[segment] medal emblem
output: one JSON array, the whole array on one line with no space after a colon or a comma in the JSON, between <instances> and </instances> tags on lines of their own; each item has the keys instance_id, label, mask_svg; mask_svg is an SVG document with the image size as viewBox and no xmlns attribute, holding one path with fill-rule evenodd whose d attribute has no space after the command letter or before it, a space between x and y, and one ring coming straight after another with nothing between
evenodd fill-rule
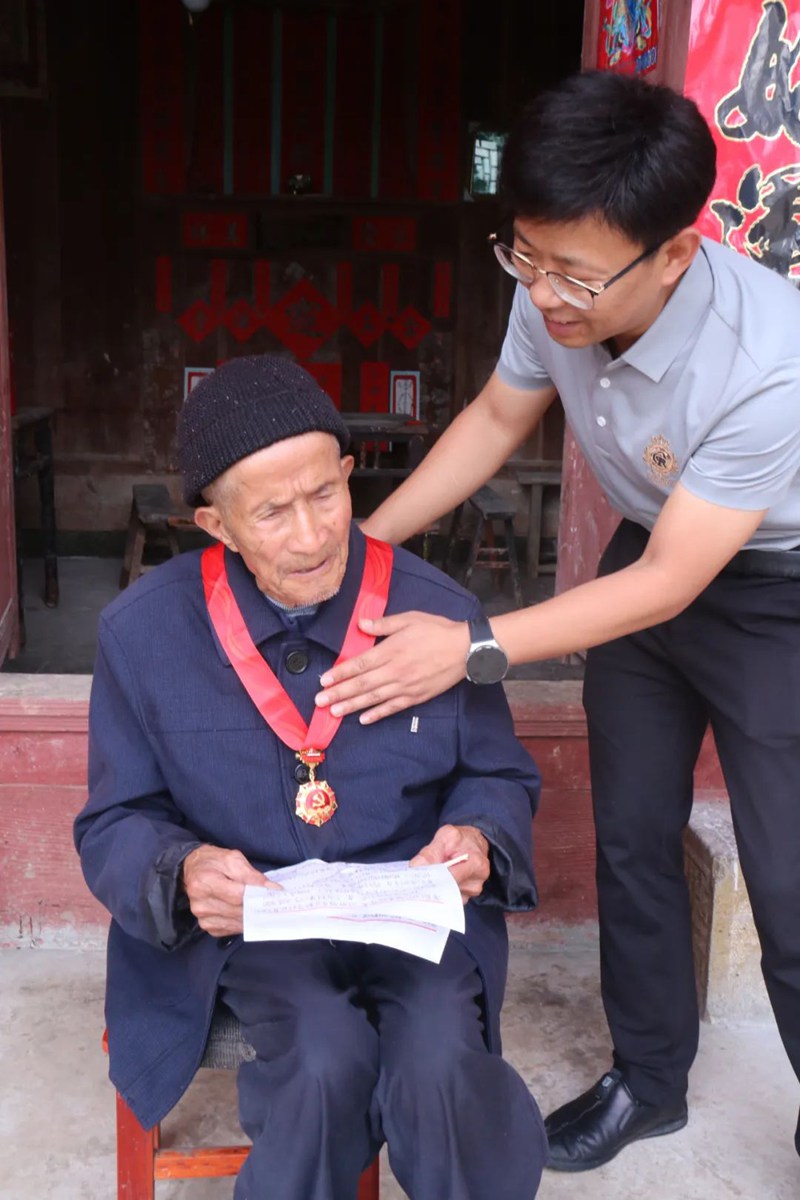
<instances>
[{"instance_id":1,"label":"medal emblem","mask_svg":"<svg viewBox=\"0 0 800 1200\"><path fill-rule=\"evenodd\" d=\"M326 781L316 781L315 770L325 760L324 752L313 749L305 749L296 753L296 757L309 769L309 780L301 785L296 796L295 807L296 815L306 823L318 827L330 820L338 807L334 791Z\"/></svg>"},{"instance_id":2,"label":"medal emblem","mask_svg":"<svg viewBox=\"0 0 800 1200\"><path fill-rule=\"evenodd\" d=\"M667 485L675 481L679 473L679 465L668 440L662 435L657 435L650 440L643 453L643 459L648 468L648 473L652 481L661 485Z\"/></svg>"},{"instance_id":3,"label":"medal emblem","mask_svg":"<svg viewBox=\"0 0 800 1200\"><path fill-rule=\"evenodd\" d=\"M201 566L205 599L211 624L243 687L268 726L309 770L309 780L300 786L295 799L295 815L310 825L319 827L331 819L338 807L334 791L326 781L315 779L315 771L325 759L325 752L339 728L342 717L333 717L328 708L316 708L308 725L254 643L228 581L223 543L218 544L203 551ZM367 537L360 589L335 666L374 645L375 637L360 630L359 620L364 617L374 619L383 615L388 600L394 552L389 544Z\"/></svg>"}]
</instances>

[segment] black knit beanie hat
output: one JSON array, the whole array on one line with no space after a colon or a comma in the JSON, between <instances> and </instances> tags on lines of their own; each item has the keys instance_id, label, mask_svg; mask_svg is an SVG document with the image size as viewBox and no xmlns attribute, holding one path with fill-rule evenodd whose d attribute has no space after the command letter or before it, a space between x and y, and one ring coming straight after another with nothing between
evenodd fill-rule
<instances>
[{"instance_id":1,"label":"black knit beanie hat","mask_svg":"<svg viewBox=\"0 0 800 1200\"><path fill-rule=\"evenodd\" d=\"M179 415L177 434L178 465L183 478L183 493L186 503L196 508L204 503L202 491L236 462L278 441L314 431L331 433L337 438L344 454L350 441L347 428L330 398L307 371L289 359L270 355L233 358L199 382L187 397Z\"/></svg>"}]
</instances>

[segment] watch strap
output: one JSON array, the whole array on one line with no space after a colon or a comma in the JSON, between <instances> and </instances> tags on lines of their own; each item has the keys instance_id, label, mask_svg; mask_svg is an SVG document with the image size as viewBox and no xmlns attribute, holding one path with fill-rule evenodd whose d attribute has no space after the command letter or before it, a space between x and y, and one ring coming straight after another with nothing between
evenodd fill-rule
<instances>
[{"instance_id":1,"label":"watch strap","mask_svg":"<svg viewBox=\"0 0 800 1200\"><path fill-rule=\"evenodd\" d=\"M491 642L496 644L496 640L492 631L490 623L482 609L477 615L469 619L468 623L470 635L470 648L481 643Z\"/></svg>"}]
</instances>

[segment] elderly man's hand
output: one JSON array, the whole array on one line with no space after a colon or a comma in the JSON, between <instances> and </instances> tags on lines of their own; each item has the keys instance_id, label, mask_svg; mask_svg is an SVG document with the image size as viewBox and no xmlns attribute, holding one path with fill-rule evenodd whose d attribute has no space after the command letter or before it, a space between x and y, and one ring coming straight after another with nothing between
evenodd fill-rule
<instances>
[{"instance_id":1,"label":"elderly man's hand","mask_svg":"<svg viewBox=\"0 0 800 1200\"><path fill-rule=\"evenodd\" d=\"M243 895L245 885L279 888L279 884L273 883L249 863L241 852L203 844L189 853L183 862L182 879L192 912L202 929L214 937L224 937L241 934L243 926Z\"/></svg>"},{"instance_id":2,"label":"elderly man's hand","mask_svg":"<svg viewBox=\"0 0 800 1200\"><path fill-rule=\"evenodd\" d=\"M463 902L480 895L484 884L490 873L489 844L486 838L475 826L444 825L438 829L432 841L409 862L411 867L440 864L460 855L467 854L468 859L449 868L460 888Z\"/></svg>"},{"instance_id":3,"label":"elderly man's hand","mask_svg":"<svg viewBox=\"0 0 800 1200\"><path fill-rule=\"evenodd\" d=\"M441 694L465 677L470 637L467 623L421 612L410 611L389 617L358 622L362 630L384 639L371 649L337 665L320 677L324 689L314 698L318 706L329 706L336 717L367 709L359 718L362 724L368 724Z\"/></svg>"}]
</instances>

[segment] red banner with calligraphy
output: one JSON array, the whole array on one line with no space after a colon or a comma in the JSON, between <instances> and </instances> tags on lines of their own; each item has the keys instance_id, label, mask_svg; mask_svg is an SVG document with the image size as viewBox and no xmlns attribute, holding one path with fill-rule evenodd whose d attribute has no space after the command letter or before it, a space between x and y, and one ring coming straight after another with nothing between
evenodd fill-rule
<instances>
[{"instance_id":1,"label":"red banner with calligraphy","mask_svg":"<svg viewBox=\"0 0 800 1200\"><path fill-rule=\"evenodd\" d=\"M597 60L596 64L599 69L628 74L644 74L656 66L658 51L658 0L601 0Z\"/></svg>"},{"instance_id":2,"label":"red banner with calligraphy","mask_svg":"<svg viewBox=\"0 0 800 1200\"><path fill-rule=\"evenodd\" d=\"M718 150L718 173L713 193L697 224L701 231L800 284L800 0L765 0L760 4L751 0L703 0L693 6L685 92L695 100L711 126Z\"/></svg>"}]
</instances>

